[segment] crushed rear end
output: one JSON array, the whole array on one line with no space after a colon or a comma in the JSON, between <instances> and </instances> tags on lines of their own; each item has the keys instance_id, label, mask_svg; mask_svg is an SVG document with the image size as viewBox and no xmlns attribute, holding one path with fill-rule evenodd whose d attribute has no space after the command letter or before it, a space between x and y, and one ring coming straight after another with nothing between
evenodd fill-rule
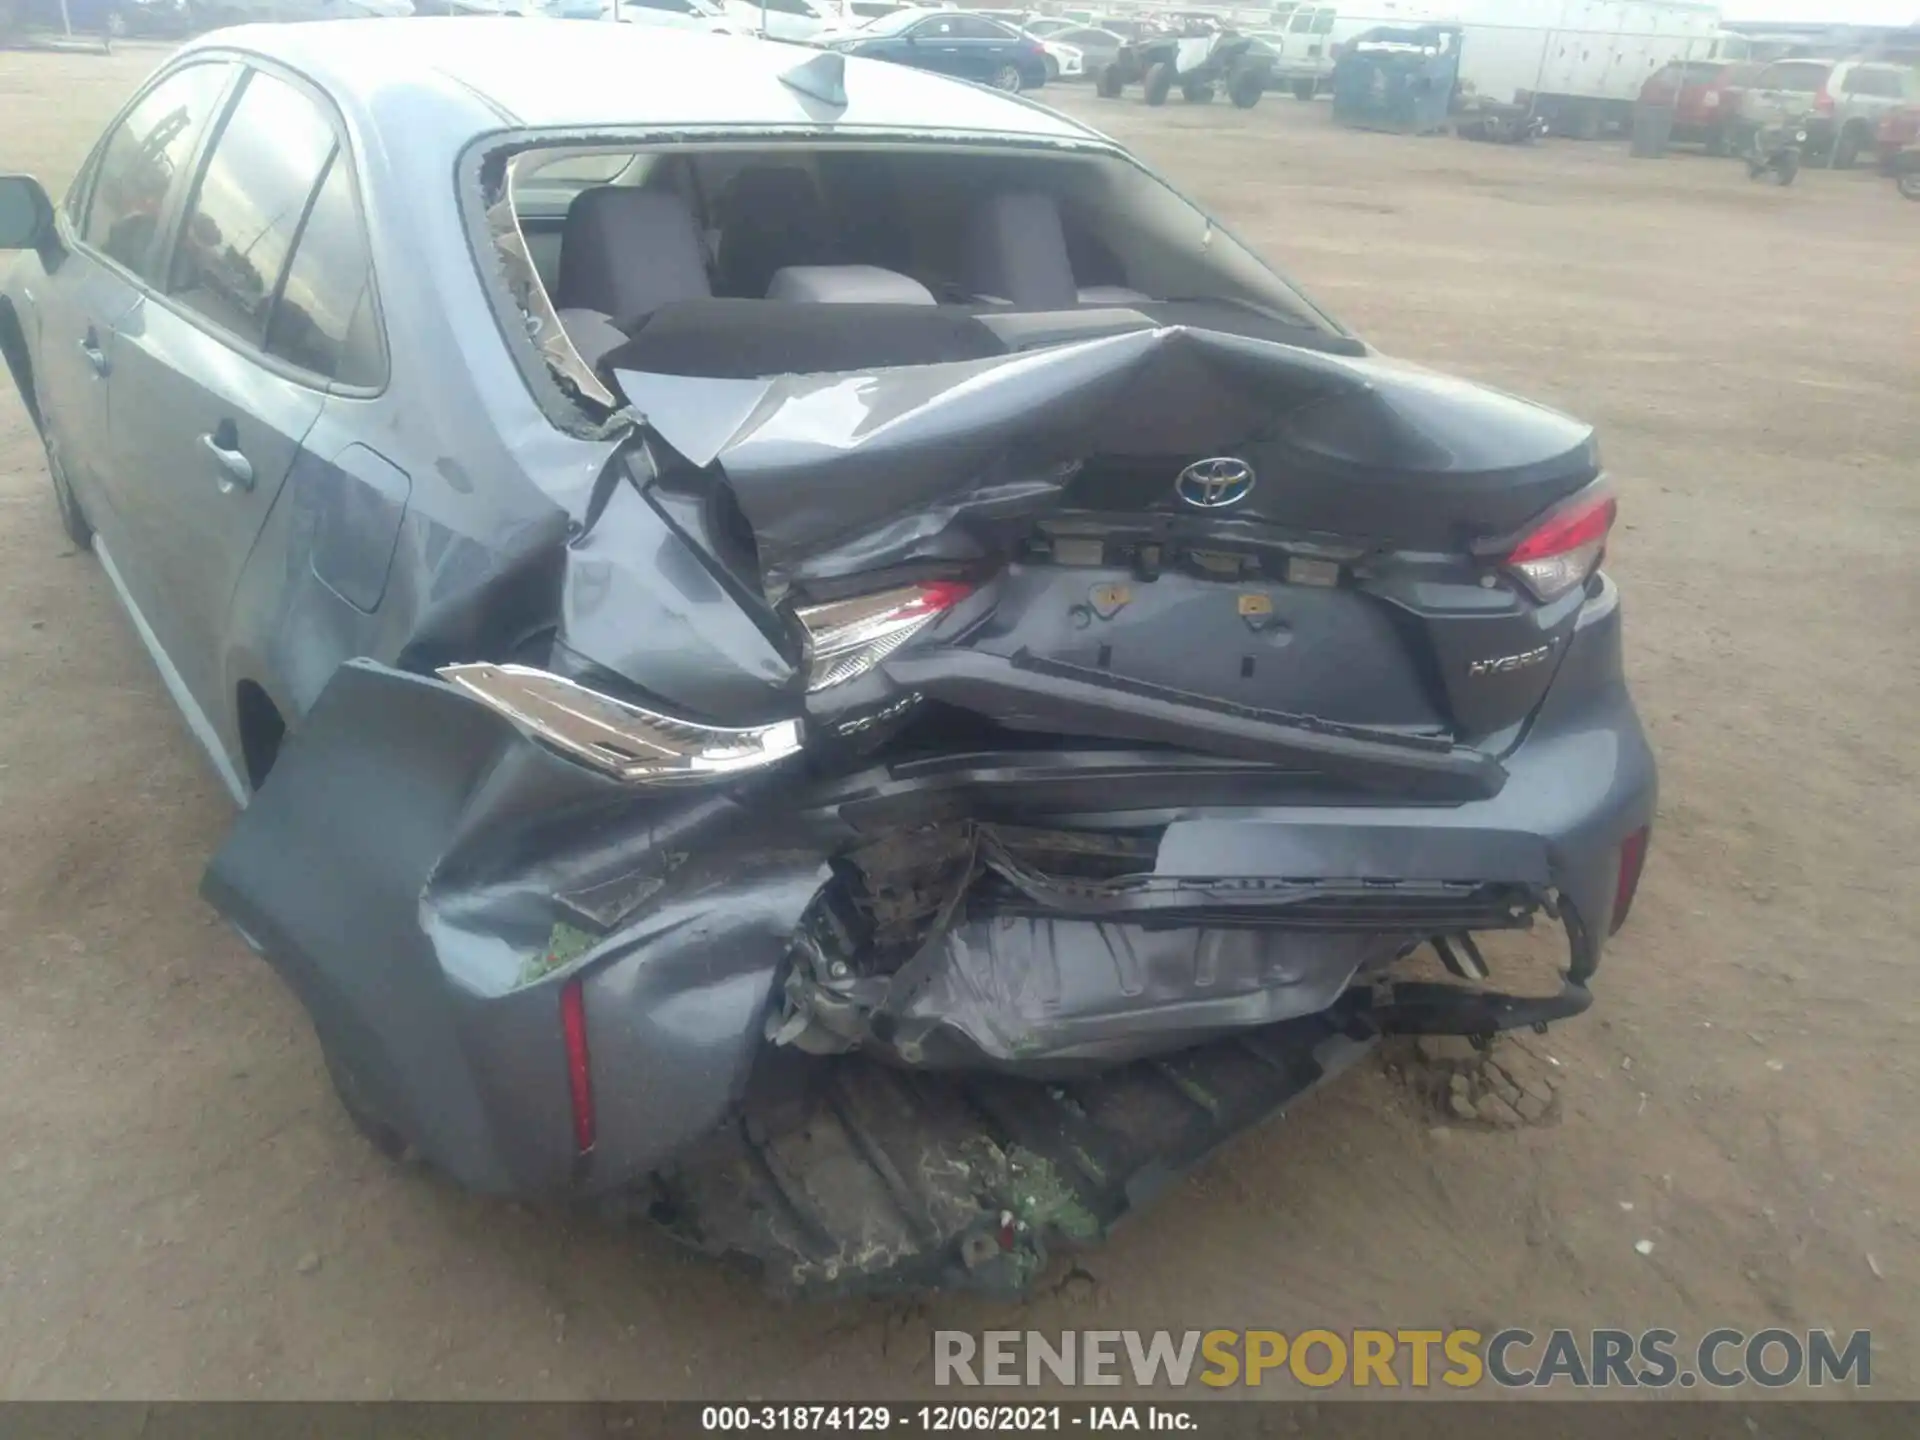
<instances>
[{"instance_id":1,"label":"crushed rear end","mask_svg":"<svg viewBox=\"0 0 1920 1440\"><path fill-rule=\"evenodd\" d=\"M697 1245L753 1259L783 1289L1025 1285L1054 1243L1091 1241L1206 1151L1287 1105L1393 1031L1479 1035L1574 1016L1633 896L1654 807L1654 768L1622 678L1619 594L1598 568L1614 511L1586 428L1518 400L1372 357L1237 335L1124 310L976 318L994 354L846 373L721 382L676 375L644 332L603 367L647 425L610 462L583 528L492 590L485 623L452 623L390 667L357 661L338 672L208 872L207 893L301 991L350 1104L481 1190L634 1196ZM1476 935L1528 928L1566 947L1558 993L1519 998L1486 974ZM704 648L660 642L662 568ZM1438 953L1452 982L1405 979L1419 952Z\"/></svg>"}]
</instances>

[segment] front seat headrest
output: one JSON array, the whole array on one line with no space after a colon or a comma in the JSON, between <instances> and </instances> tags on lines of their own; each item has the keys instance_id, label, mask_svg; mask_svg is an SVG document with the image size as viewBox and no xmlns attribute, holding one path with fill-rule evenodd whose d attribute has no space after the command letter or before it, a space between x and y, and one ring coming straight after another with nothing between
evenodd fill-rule
<instances>
[{"instance_id":1,"label":"front seat headrest","mask_svg":"<svg viewBox=\"0 0 1920 1440\"><path fill-rule=\"evenodd\" d=\"M585 190L572 201L564 221L554 302L556 309L596 311L625 328L669 302L708 297L711 293L704 252L694 218L685 200L675 194L629 187L603 186Z\"/></svg>"}]
</instances>

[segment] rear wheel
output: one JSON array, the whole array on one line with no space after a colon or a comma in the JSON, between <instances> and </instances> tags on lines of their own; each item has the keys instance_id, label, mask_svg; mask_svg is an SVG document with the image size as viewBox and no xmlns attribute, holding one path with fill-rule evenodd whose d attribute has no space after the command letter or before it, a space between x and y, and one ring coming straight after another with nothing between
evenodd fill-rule
<instances>
[{"instance_id":1,"label":"rear wheel","mask_svg":"<svg viewBox=\"0 0 1920 1440\"><path fill-rule=\"evenodd\" d=\"M1263 75L1257 70L1242 70L1230 79L1228 88L1229 98L1235 107L1245 109L1257 105L1265 88Z\"/></svg>"},{"instance_id":2,"label":"rear wheel","mask_svg":"<svg viewBox=\"0 0 1920 1440\"><path fill-rule=\"evenodd\" d=\"M1303 101L1310 101L1314 99L1317 89L1316 82L1310 79L1302 79L1294 81L1291 88L1296 99Z\"/></svg>"},{"instance_id":3,"label":"rear wheel","mask_svg":"<svg viewBox=\"0 0 1920 1440\"><path fill-rule=\"evenodd\" d=\"M1173 68L1168 62L1160 62L1153 65L1147 70L1143 81L1144 99L1149 106L1159 106L1164 104L1172 87L1174 77Z\"/></svg>"},{"instance_id":4,"label":"rear wheel","mask_svg":"<svg viewBox=\"0 0 1920 1440\"><path fill-rule=\"evenodd\" d=\"M1183 98L1190 103L1210 103L1214 98L1215 93L1212 84L1204 82L1185 82L1181 87Z\"/></svg>"},{"instance_id":5,"label":"rear wheel","mask_svg":"<svg viewBox=\"0 0 1920 1440\"><path fill-rule=\"evenodd\" d=\"M1102 98L1118 98L1121 94L1125 83L1119 65L1116 61L1100 68L1096 77L1096 91Z\"/></svg>"},{"instance_id":6,"label":"rear wheel","mask_svg":"<svg viewBox=\"0 0 1920 1440\"><path fill-rule=\"evenodd\" d=\"M1776 182L1783 187L1793 185L1799 172L1801 161L1799 155L1789 152L1775 165Z\"/></svg>"},{"instance_id":7,"label":"rear wheel","mask_svg":"<svg viewBox=\"0 0 1920 1440\"><path fill-rule=\"evenodd\" d=\"M991 80L992 87L1008 93L1020 93L1023 84L1021 73L1015 65L1004 65L995 71Z\"/></svg>"}]
</instances>

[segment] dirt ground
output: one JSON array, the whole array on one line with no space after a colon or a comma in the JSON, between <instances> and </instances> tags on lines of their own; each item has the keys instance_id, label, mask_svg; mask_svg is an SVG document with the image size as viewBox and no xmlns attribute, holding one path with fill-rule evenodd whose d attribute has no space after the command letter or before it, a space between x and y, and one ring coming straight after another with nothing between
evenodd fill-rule
<instances>
[{"instance_id":1,"label":"dirt ground","mask_svg":"<svg viewBox=\"0 0 1920 1440\"><path fill-rule=\"evenodd\" d=\"M95 564L63 544L38 449L12 393L0 400L0 1085L0 1394L10 1397L607 1397L907 1394L931 1385L931 1328L1454 1326L1872 1327L1876 1392L1920 1396L1914 1289L1920 1278L1915 856L1920 850L1915 544L1920 511L1920 212L1875 176L1810 173L1791 191L1748 184L1738 166L1693 155L1636 163L1616 143L1513 149L1335 132L1323 106L1271 98L1253 112L1120 102L1047 92L1139 149L1381 348L1561 404L1598 424L1624 504L1612 567L1626 594L1633 680L1664 769L1659 829L1635 921L1608 954L1594 1015L1552 1032L1564 1099L1557 1123L1510 1133L1447 1127L1374 1064L1234 1148L1043 1297L1015 1310L968 1299L787 1309L664 1241L466 1197L376 1159L336 1109L298 1006L194 895L199 873L230 813ZM59 189L112 109L163 52L127 47L113 57L0 54L0 168L35 171Z\"/></svg>"}]
</instances>

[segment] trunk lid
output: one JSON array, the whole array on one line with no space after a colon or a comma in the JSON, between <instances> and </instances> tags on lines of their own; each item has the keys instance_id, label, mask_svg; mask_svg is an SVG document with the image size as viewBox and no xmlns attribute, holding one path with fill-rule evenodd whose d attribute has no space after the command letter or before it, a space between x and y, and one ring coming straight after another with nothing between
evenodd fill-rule
<instances>
[{"instance_id":1,"label":"trunk lid","mask_svg":"<svg viewBox=\"0 0 1920 1440\"><path fill-rule=\"evenodd\" d=\"M1578 608L1578 592L1544 604L1504 574L1498 562L1536 519L1592 484L1599 470L1591 430L1567 417L1495 391L1372 356L1338 356L1208 331L1147 327L984 361L743 382L704 382L618 373L629 399L661 423L662 437L706 476L718 471L767 593L805 609L938 576L967 578L974 593L874 659L874 669L1016 728L1173 742L1147 717L1160 706L1211 708L1221 731L1272 725L1444 748L1516 727L1539 701ZM869 687L836 683L809 702L818 716L882 698ZM703 411L661 403L692 385L713 386ZM1102 690L1110 693L1113 724L1093 721Z\"/></svg>"}]
</instances>

